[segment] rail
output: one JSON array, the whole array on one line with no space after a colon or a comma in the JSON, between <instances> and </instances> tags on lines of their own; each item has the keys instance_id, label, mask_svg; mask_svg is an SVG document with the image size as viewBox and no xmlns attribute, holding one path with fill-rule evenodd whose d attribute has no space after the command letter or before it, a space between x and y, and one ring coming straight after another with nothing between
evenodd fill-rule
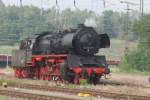
<instances>
[{"instance_id":1,"label":"rail","mask_svg":"<svg viewBox=\"0 0 150 100\"><path fill-rule=\"evenodd\" d=\"M0 95L10 96L11 97L22 98L32 100L76 100L78 99L68 98L70 97L66 98L68 97L53 96L45 94L34 93L29 91L23 91L22 89L16 90L12 88L10 89L11 88L6 89L8 88L0 88Z\"/></svg>"},{"instance_id":2,"label":"rail","mask_svg":"<svg viewBox=\"0 0 150 100\"><path fill-rule=\"evenodd\" d=\"M105 92L101 90L96 90L84 89L68 88L64 87L66 88L63 87L51 86L35 85L29 84L23 84L17 83L19 84L9 84L10 87L15 87L29 89L37 90L50 91L60 92L67 93L77 94L78 93L85 93L89 94L93 96L97 96L111 98L117 99L130 100L150 100L150 96L145 96L133 95L127 94L117 93L109 92Z\"/></svg>"}]
</instances>

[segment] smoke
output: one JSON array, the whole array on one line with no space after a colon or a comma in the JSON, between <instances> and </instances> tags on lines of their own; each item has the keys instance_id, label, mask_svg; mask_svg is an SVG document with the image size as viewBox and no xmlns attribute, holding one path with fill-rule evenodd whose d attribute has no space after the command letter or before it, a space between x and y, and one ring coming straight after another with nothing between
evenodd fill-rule
<instances>
[{"instance_id":1,"label":"smoke","mask_svg":"<svg viewBox=\"0 0 150 100\"><path fill-rule=\"evenodd\" d=\"M93 27L97 27L96 22L94 18L87 18L84 23L85 26Z\"/></svg>"}]
</instances>

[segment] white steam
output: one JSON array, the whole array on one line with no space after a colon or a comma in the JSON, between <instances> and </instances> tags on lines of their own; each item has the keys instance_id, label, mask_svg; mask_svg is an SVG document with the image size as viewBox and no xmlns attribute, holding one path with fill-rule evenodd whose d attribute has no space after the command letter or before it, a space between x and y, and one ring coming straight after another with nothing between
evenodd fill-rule
<instances>
[{"instance_id":1,"label":"white steam","mask_svg":"<svg viewBox=\"0 0 150 100\"><path fill-rule=\"evenodd\" d=\"M84 25L86 26L93 27L97 27L96 22L94 18L89 18L85 20Z\"/></svg>"}]
</instances>

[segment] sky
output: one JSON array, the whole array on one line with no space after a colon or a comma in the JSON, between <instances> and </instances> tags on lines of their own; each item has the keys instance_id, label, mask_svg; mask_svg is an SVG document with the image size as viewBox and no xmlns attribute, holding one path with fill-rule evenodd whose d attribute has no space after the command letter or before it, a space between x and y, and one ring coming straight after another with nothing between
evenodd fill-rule
<instances>
[{"instance_id":1,"label":"sky","mask_svg":"<svg viewBox=\"0 0 150 100\"><path fill-rule=\"evenodd\" d=\"M110 10L108 9L115 11L121 11L119 12L124 11L125 13L126 9L125 11L127 5L124 3L120 3L120 1L126 1L131 2L136 4L138 5L130 5L130 9L139 11L140 8L139 5L140 0L105 0L106 2L106 6L104 9L103 0L76 0L76 7L82 10L86 9L94 11L97 13L100 13L104 11L105 10ZM23 5L32 5L36 6L40 8L44 8L46 9L51 7L56 6L56 0L22 0L23 1ZM74 0L57 0L58 2L58 9L63 10L66 8L77 9L74 6ZM2 0L5 4L6 5L15 5L19 6L19 2L20 0ZM149 13L150 13L150 0L144 0L144 12Z\"/></svg>"}]
</instances>

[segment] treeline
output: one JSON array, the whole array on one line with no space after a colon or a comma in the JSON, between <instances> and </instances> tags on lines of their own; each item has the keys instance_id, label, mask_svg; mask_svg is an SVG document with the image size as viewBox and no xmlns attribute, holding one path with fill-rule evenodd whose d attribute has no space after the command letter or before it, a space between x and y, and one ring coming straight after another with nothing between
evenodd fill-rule
<instances>
[{"instance_id":1,"label":"treeline","mask_svg":"<svg viewBox=\"0 0 150 100\"><path fill-rule=\"evenodd\" d=\"M94 24L94 25L99 33L105 33L109 34L110 37L117 38L123 38L127 35L126 32L126 19L128 18L125 13L114 12L110 10L106 11L105 11L100 15L94 13L94 12L86 10L82 10L76 9L77 10L66 9L62 11L61 12L54 7L46 10L42 10L36 7L32 6L16 7L18 6L1 6L0 9L0 43L3 44L13 44L18 42L23 38L29 36L34 33L38 33L44 31L57 31L61 29L64 29L72 27L77 27L78 24L83 23L90 24ZM130 22L132 22L135 17L131 16L130 18Z\"/></svg>"}]
</instances>

